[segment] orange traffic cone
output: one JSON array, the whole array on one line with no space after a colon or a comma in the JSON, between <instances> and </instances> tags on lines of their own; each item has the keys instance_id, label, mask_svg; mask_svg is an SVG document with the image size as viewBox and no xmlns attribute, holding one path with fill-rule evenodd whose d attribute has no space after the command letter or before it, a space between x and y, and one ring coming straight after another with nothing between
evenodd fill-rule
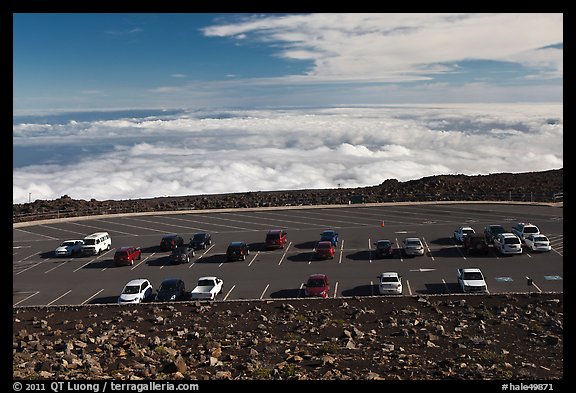
<instances>
[{"instance_id":1,"label":"orange traffic cone","mask_svg":"<svg viewBox=\"0 0 576 393\"><path fill-rule=\"evenodd\" d=\"M380 226L383 227L385 226L384 219L383 221L382 219L381 224Z\"/></svg>"}]
</instances>

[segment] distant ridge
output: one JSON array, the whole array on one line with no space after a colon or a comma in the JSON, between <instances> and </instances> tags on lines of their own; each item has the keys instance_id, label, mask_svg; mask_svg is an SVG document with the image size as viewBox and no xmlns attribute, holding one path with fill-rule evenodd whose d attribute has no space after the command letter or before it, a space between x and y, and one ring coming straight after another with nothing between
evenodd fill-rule
<instances>
[{"instance_id":1,"label":"distant ridge","mask_svg":"<svg viewBox=\"0 0 576 393\"><path fill-rule=\"evenodd\" d=\"M501 173L470 176L461 174L429 176L420 179L401 182L395 179L388 179L379 185L353 188L315 189L268 191L257 191L222 194L210 194L125 200L76 200L66 195L54 200L37 200L33 202L13 205L13 222L30 221L49 218L132 212L143 212L205 209L311 205L326 205L356 203L402 202L411 201L512 201L535 202L557 202L563 191L563 168L538 172L512 173Z\"/></svg>"}]
</instances>

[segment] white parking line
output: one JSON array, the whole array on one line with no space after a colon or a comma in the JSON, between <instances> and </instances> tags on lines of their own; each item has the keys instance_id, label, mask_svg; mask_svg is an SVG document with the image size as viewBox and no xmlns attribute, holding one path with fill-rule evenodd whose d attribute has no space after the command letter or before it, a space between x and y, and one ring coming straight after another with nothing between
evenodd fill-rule
<instances>
[{"instance_id":1,"label":"white parking line","mask_svg":"<svg viewBox=\"0 0 576 393\"><path fill-rule=\"evenodd\" d=\"M264 296L265 293L269 287L269 284L267 284L261 295L259 299L262 300Z\"/></svg>"},{"instance_id":2,"label":"white parking line","mask_svg":"<svg viewBox=\"0 0 576 393\"><path fill-rule=\"evenodd\" d=\"M154 255L155 255L155 252L153 253L139 262L139 263L133 266L130 270L133 270L139 266Z\"/></svg>"},{"instance_id":3,"label":"white parking line","mask_svg":"<svg viewBox=\"0 0 576 393\"><path fill-rule=\"evenodd\" d=\"M372 280L370 283L370 295L372 296L374 295L373 286L374 285Z\"/></svg>"},{"instance_id":4,"label":"white parking line","mask_svg":"<svg viewBox=\"0 0 576 393\"><path fill-rule=\"evenodd\" d=\"M338 282L336 282L335 285L333 298L336 298L337 294L338 284Z\"/></svg>"},{"instance_id":5,"label":"white parking line","mask_svg":"<svg viewBox=\"0 0 576 393\"><path fill-rule=\"evenodd\" d=\"M14 274L17 275L18 275L39 265L43 263L42 261L39 262L27 268L22 270L17 273Z\"/></svg>"},{"instance_id":6,"label":"white parking line","mask_svg":"<svg viewBox=\"0 0 576 393\"><path fill-rule=\"evenodd\" d=\"M40 293L40 291L36 291L36 292L29 296L21 300L14 304L12 305L15 306L16 306L21 303Z\"/></svg>"},{"instance_id":7,"label":"white parking line","mask_svg":"<svg viewBox=\"0 0 576 393\"><path fill-rule=\"evenodd\" d=\"M69 260L59 263L54 267L44 272L44 274L49 273L49 272L54 270L59 267L62 266L67 263L71 261Z\"/></svg>"},{"instance_id":8,"label":"white parking line","mask_svg":"<svg viewBox=\"0 0 576 393\"><path fill-rule=\"evenodd\" d=\"M248 266L252 266L251 265L254 261L258 255L260 251L257 251L250 263L249 262Z\"/></svg>"},{"instance_id":9,"label":"white parking line","mask_svg":"<svg viewBox=\"0 0 576 393\"><path fill-rule=\"evenodd\" d=\"M210 250L216 245L214 244L213 244L203 252L202 255L197 258L196 261L192 262L189 267L190 268L192 268L192 266L206 255L209 251Z\"/></svg>"},{"instance_id":10,"label":"white parking line","mask_svg":"<svg viewBox=\"0 0 576 393\"><path fill-rule=\"evenodd\" d=\"M301 297L299 296L304 293L303 292L304 283L301 283L299 289L298 297Z\"/></svg>"},{"instance_id":11,"label":"white parking line","mask_svg":"<svg viewBox=\"0 0 576 393\"><path fill-rule=\"evenodd\" d=\"M372 255L371 244L371 240L369 237L368 241L369 257L369 262L372 263Z\"/></svg>"},{"instance_id":12,"label":"white parking line","mask_svg":"<svg viewBox=\"0 0 576 393\"><path fill-rule=\"evenodd\" d=\"M94 298L95 297L103 291L105 289L101 289L101 290L97 292L93 295L87 299L83 302L80 304L83 305Z\"/></svg>"},{"instance_id":13,"label":"white parking line","mask_svg":"<svg viewBox=\"0 0 576 393\"><path fill-rule=\"evenodd\" d=\"M424 237L422 237L425 247L428 249L428 253L430 256L432 260L432 261L436 261L435 260L433 256L429 246L426 241Z\"/></svg>"},{"instance_id":14,"label":"white parking line","mask_svg":"<svg viewBox=\"0 0 576 393\"><path fill-rule=\"evenodd\" d=\"M68 291L62 295L55 299L46 305L48 306L52 304L58 300L62 298L72 291L73 290L70 290Z\"/></svg>"},{"instance_id":15,"label":"white parking line","mask_svg":"<svg viewBox=\"0 0 576 393\"><path fill-rule=\"evenodd\" d=\"M288 250L290 247L292 243L291 241L290 241L280 260L278 264L279 267L287 254Z\"/></svg>"},{"instance_id":16,"label":"white parking line","mask_svg":"<svg viewBox=\"0 0 576 393\"><path fill-rule=\"evenodd\" d=\"M229 291L228 291L223 300L225 300L223 301L227 300L228 297L235 287L235 285L233 285Z\"/></svg>"},{"instance_id":17,"label":"white parking line","mask_svg":"<svg viewBox=\"0 0 576 393\"><path fill-rule=\"evenodd\" d=\"M532 286L533 286L540 292L538 293L542 293L542 291L532 280ZM527 281L529 278L527 275L526 277Z\"/></svg>"},{"instance_id":18,"label":"white parking line","mask_svg":"<svg viewBox=\"0 0 576 393\"><path fill-rule=\"evenodd\" d=\"M410 285L409 280L406 280L406 284L408 288L409 295L412 295L412 291Z\"/></svg>"},{"instance_id":19,"label":"white parking line","mask_svg":"<svg viewBox=\"0 0 576 393\"><path fill-rule=\"evenodd\" d=\"M340 253L339 260L339 265L342 261L343 251L344 241L343 239L341 243Z\"/></svg>"},{"instance_id":20,"label":"white parking line","mask_svg":"<svg viewBox=\"0 0 576 393\"><path fill-rule=\"evenodd\" d=\"M73 272L76 272L81 269L93 262L99 259L107 254L114 249L111 249L95 258L91 260L85 264L74 270Z\"/></svg>"},{"instance_id":21,"label":"white parking line","mask_svg":"<svg viewBox=\"0 0 576 393\"><path fill-rule=\"evenodd\" d=\"M446 279L442 279L442 281L446 289L447 293L451 293L447 284L445 280Z\"/></svg>"},{"instance_id":22,"label":"white parking line","mask_svg":"<svg viewBox=\"0 0 576 393\"><path fill-rule=\"evenodd\" d=\"M28 231L18 228L18 230L25 233L30 234L37 236L41 236L52 240L58 240L60 239L49 236L41 234Z\"/></svg>"}]
</instances>

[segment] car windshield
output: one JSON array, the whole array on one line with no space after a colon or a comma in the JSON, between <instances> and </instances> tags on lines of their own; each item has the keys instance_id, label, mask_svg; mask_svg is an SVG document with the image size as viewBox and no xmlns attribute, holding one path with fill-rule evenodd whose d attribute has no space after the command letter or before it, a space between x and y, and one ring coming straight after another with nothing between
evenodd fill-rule
<instances>
[{"instance_id":1,"label":"car windshield","mask_svg":"<svg viewBox=\"0 0 576 393\"><path fill-rule=\"evenodd\" d=\"M504 233L506 231L505 228L504 228L500 226L490 227L490 231L495 234Z\"/></svg>"},{"instance_id":2,"label":"car windshield","mask_svg":"<svg viewBox=\"0 0 576 393\"><path fill-rule=\"evenodd\" d=\"M469 235L475 233L474 230L470 229L463 229L462 232L467 235Z\"/></svg>"},{"instance_id":3,"label":"car windshield","mask_svg":"<svg viewBox=\"0 0 576 393\"><path fill-rule=\"evenodd\" d=\"M382 277L381 280L382 283L397 283L399 281L397 277L391 276L387 276L389 277Z\"/></svg>"},{"instance_id":4,"label":"car windshield","mask_svg":"<svg viewBox=\"0 0 576 393\"><path fill-rule=\"evenodd\" d=\"M120 252L116 252L115 255L118 257L125 257L129 254L125 251L118 251Z\"/></svg>"},{"instance_id":5,"label":"car windshield","mask_svg":"<svg viewBox=\"0 0 576 393\"><path fill-rule=\"evenodd\" d=\"M95 239L86 239L85 241L84 239L84 244L87 245L95 245Z\"/></svg>"},{"instance_id":6,"label":"car windshield","mask_svg":"<svg viewBox=\"0 0 576 393\"><path fill-rule=\"evenodd\" d=\"M160 292L164 292L173 291L177 290L177 285L175 282L171 282L169 283L162 283L159 290Z\"/></svg>"},{"instance_id":7,"label":"car windshield","mask_svg":"<svg viewBox=\"0 0 576 393\"><path fill-rule=\"evenodd\" d=\"M307 284L308 287L322 287L325 285L324 280L320 279L310 279Z\"/></svg>"},{"instance_id":8,"label":"car windshield","mask_svg":"<svg viewBox=\"0 0 576 393\"><path fill-rule=\"evenodd\" d=\"M199 279L198 286L214 286L214 281L212 280L200 280Z\"/></svg>"},{"instance_id":9,"label":"car windshield","mask_svg":"<svg viewBox=\"0 0 576 393\"><path fill-rule=\"evenodd\" d=\"M139 293L140 287L141 286L135 285L130 285L125 287L122 293L125 294L135 294Z\"/></svg>"},{"instance_id":10,"label":"car windshield","mask_svg":"<svg viewBox=\"0 0 576 393\"><path fill-rule=\"evenodd\" d=\"M539 232L538 228L534 227L524 227L524 233L530 233L534 234Z\"/></svg>"},{"instance_id":11,"label":"car windshield","mask_svg":"<svg viewBox=\"0 0 576 393\"><path fill-rule=\"evenodd\" d=\"M317 247L319 249L329 249L331 248L331 244L327 243L319 243Z\"/></svg>"},{"instance_id":12,"label":"car windshield","mask_svg":"<svg viewBox=\"0 0 576 393\"><path fill-rule=\"evenodd\" d=\"M377 244L377 248L389 248L391 247L391 243L387 241L379 241Z\"/></svg>"},{"instance_id":13,"label":"car windshield","mask_svg":"<svg viewBox=\"0 0 576 393\"><path fill-rule=\"evenodd\" d=\"M203 241L205 237L205 234L195 234L193 238L193 241Z\"/></svg>"},{"instance_id":14,"label":"car windshield","mask_svg":"<svg viewBox=\"0 0 576 393\"><path fill-rule=\"evenodd\" d=\"M64 242L60 245L64 247L69 246L74 246L75 244L75 242L71 241L66 241Z\"/></svg>"},{"instance_id":15,"label":"car windshield","mask_svg":"<svg viewBox=\"0 0 576 393\"><path fill-rule=\"evenodd\" d=\"M482 274L479 272L467 272L463 274L463 279L466 280L482 280L483 278Z\"/></svg>"},{"instance_id":16,"label":"car windshield","mask_svg":"<svg viewBox=\"0 0 576 393\"><path fill-rule=\"evenodd\" d=\"M504 239L504 243L507 244L520 244L520 240L516 237L507 237Z\"/></svg>"},{"instance_id":17,"label":"car windshield","mask_svg":"<svg viewBox=\"0 0 576 393\"><path fill-rule=\"evenodd\" d=\"M407 243L406 243L408 247L420 247L421 245L420 241L407 241Z\"/></svg>"},{"instance_id":18,"label":"car windshield","mask_svg":"<svg viewBox=\"0 0 576 393\"><path fill-rule=\"evenodd\" d=\"M548 238L544 236L536 236L538 237L533 237L534 242L535 241L542 242L549 242Z\"/></svg>"}]
</instances>

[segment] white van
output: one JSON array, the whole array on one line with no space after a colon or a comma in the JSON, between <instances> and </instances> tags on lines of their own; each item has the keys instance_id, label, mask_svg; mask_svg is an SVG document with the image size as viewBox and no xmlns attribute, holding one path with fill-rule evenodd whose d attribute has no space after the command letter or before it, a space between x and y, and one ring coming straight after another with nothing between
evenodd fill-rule
<instances>
[{"instance_id":1,"label":"white van","mask_svg":"<svg viewBox=\"0 0 576 393\"><path fill-rule=\"evenodd\" d=\"M82 253L85 255L97 255L104 251L111 250L111 238L107 232L98 232L87 236L83 239L84 243L82 247Z\"/></svg>"}]
</instances>

